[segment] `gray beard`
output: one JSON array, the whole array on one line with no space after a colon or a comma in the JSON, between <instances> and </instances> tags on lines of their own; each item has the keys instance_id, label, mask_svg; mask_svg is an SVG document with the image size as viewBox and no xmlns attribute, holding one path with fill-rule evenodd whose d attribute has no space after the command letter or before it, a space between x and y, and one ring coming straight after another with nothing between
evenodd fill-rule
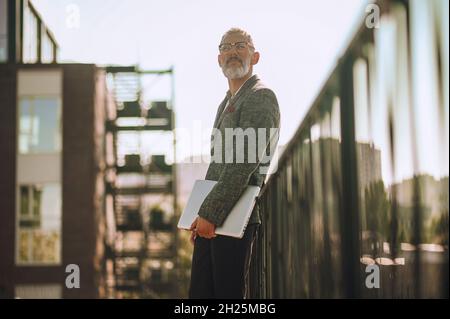
<instances>
[{"instance_id":1,"label":"gray beard","mask_svg":"<svg viewBox=\"0 0 450 319\"><path fill-rule=\"evenodd\" d=\"M250 59L247 61L243 61L243 65L238 67L227 67L227 65L222 66L222 69L224 76L230 80L239 79L245 77L248 73L250 69Z\"/></svg>"}]
</instances>

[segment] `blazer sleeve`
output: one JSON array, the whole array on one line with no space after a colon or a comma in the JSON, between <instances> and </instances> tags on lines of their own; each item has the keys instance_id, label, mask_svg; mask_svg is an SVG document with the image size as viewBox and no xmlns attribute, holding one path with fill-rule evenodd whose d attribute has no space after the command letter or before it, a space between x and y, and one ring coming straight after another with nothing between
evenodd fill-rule
<instances>
[{"instance_id":1,"label":"blazer sleeve","mask_svg":"<svg viewBox=\"0 0 450 319\"><path fill-rule=\"evenodd\" d=\"M237 127L244 131L249 128L253 128L256 133L256 146L257 152L255 157L249 160L248 151L248 139L246 138L244 144L244 160L240 163L236 161L236 139L233 139L233 151L234 159L232 163L223 163L224 167L216 184L201 205L198 215L217 226L221 226L245 189L253 173L259 168L261 160L260 153L265 152L270 143L275 143L272 147L276 146L277 140L271 142L271 138L270 133L273 128L279 129L280 116L278 104L275 94L269 89L261 89L251 94L252 95L242 105L240 117ZM265 147L259 147L258 128L264 128L266 132Z\"/></svg>"}]
</instances>

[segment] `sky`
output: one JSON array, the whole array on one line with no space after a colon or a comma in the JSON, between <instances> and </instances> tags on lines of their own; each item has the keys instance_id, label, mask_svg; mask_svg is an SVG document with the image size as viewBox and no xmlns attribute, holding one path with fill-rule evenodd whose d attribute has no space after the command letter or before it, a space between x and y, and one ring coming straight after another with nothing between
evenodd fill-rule
<instances>
[{"instance_id":1,"label":"sky","mask_svg":"<svg viewBox=\"0 0 450 319\"><path fill-rule=\"evenodd\" d=\"M177 126L192 131L195 126L201 126L209 136L218 106L228 89L228 84L217 63L217 47L224 32L232 27L241 27L252 35L257 50L262 56L254 71L277 95L281 113L280 145L288 143L352 36L356 26L362 21L367 0L282 0L278 1L258 0L231 0L227 1L197 0L170 0L166 1L144 0L31 0L54 34L60 47L59 62L94 63L100 65L116 64L125 65L138 64L143 69L165 69L173 66L175 71L175 106ZM151 98L158 99L169 97L169 79L146 80L144 87ZM179 159L196 154L204 153L208 146L179 141L177 150ZM159 137L143 141L151 148L165 139Z\"/></svg>"}]
</instances>

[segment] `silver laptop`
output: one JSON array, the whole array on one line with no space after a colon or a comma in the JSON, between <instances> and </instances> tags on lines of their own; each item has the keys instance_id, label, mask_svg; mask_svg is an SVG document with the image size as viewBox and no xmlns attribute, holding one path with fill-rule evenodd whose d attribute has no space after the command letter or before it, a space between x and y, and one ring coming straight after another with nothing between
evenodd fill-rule
<instances>
[{"instance_id":1,"label":"silver laptop","mask_svg":"<svg viewBox=\"0 0 450 319\"><path fill-rule=\"evenodd\" d=\"M252 212L258 195L260 191L260 187L249 185L230 212L222 226L216 228L215 234L222 235L238 238L242 238L243 236ZM193 189L178 223L178 228L189 230L193 222L198 216L198 212L203 202L216 183L216 181L202 180L197 180L194 185Z\"/></svg>"}]
</instances>

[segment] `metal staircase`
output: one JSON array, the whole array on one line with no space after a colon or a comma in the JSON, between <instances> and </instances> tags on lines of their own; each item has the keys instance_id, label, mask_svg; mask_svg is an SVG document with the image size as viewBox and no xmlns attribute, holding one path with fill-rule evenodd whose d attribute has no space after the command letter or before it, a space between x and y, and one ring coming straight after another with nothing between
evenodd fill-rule
<instances>
[{"instance_id":1,"label":"metal staircase","mask_svg":"<svg viewBox=\"0 0 450 319\"><path fill-rule=\"evenodd\" d=\"M116 298L159 298L177 295L177 240L176 223L178 214L177 209L176 178L175 166L166 164L166 154L144 154L140 144L141 134L152 132L167 132L173 135L173 158L175 158L174 116L171 99L167 101L143 101L142 95L141 80L143 76L173 76L172 70L156 71L143 71L133 67L106 67L109 83L118 107L116 120L108 122L105 128L113 134L116 153L116 165L109 167L116 179L107 183L107 190L114 194L115 228L115 242L111 256L114 266L114 290ZM125 133L131 134L140 140L133 153L119 154L120 135Z\"/></svg>"}]
</instances>

